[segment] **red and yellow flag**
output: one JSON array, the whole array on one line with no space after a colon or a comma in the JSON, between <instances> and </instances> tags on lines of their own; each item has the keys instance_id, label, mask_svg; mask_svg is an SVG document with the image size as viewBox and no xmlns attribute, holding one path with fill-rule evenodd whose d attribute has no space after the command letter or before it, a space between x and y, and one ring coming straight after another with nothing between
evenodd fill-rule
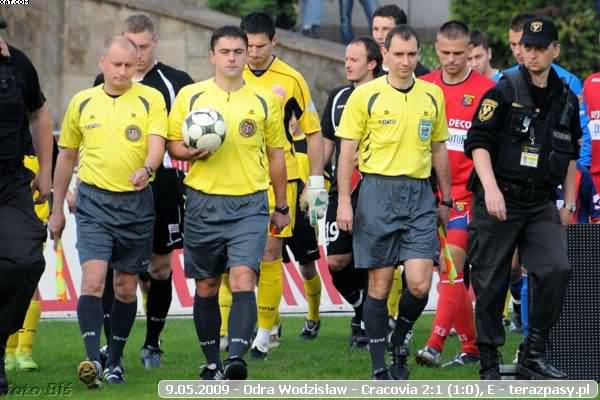
<instances>
[{"instance_id":1,"label":"red and yellow flag","mask_svg":"<svg viewBox=\"0 0 600 400\"><path fill-rule=\"evenodd\" d=\"M66 284L64 276L64 253L62 243L59 239L56 245L55 249L56 263L56 287L57 299L64 302L68 301L67 297Z\"/></svg>"},{"instance_id":2,"label":"red and yellow flag","mask_svg":"<svg viewBox=\"0 0 600 400\"><path fill-rule=\"evenodd\" d=\"M446 230L442 225L438 225L438 234L440 242L440 252L447 270L448 274L449 281L452 285L457 276L457 272L450 250L447 239Z\"/></svg>"}]
</instances>

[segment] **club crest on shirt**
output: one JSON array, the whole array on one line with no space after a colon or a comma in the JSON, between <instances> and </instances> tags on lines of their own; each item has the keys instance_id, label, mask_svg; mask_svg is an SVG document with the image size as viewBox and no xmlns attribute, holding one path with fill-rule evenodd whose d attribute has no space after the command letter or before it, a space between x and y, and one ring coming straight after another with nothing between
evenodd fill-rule
<instances>
[{"instance_id":1,"label":"club crest on shirt","mask_svg":"<svg viewBox=\"0 0 600 400\"><path fill-rule=\"evenodd\" d=\"M426 141L430 139L431 137L432 132L433 128L433 121L429 119L420 119L419 124L419 136L422 141Z\"/></svg>"},{"instance_id":2,"label":"club crest on shirt","mask_svg":"<svg viewBox=\"0 0 600 400\"><path fill-rule=\"evenodd\" d=\"M136 142L140 140L142 136L142 133L141 128L136 125L129 125L125 130L125 134L127 139L132 142Z\"/></svg>"},{"instance_id":3,"label":"club crest on shirt","mask_svg":"<svg viewBox=\"0 0 600 400\"><path fill-rule=\"evenodd\" d=\"M475 96L466 94L463 97L463 106L467 107L473 105L473 103Z\"/></svg>"},{"instance_id":4,"label":"club crest on shirt","mask_svg":"<svg viewBox=\"0 0 600 400\"><path fill-rule=\"evenodd\" d=\"M478 119L482 122L484 122L492 118L496 108L498 106L498 102L495 101L490 99L484 99L481 105L478 115Z\"/></svg>"},{"instance_id":5,"label":"club crest on shirt","mask_svg":"<svg viewBox=\"0 0 600 400\"><path fill-rule=\"evenodd\" d=\"M240 123L239 128L239 132L242 136L247 138L252 136L256 133L257 125L255 121L251 119L243 119Z\"/></svg>"}]
</instances>

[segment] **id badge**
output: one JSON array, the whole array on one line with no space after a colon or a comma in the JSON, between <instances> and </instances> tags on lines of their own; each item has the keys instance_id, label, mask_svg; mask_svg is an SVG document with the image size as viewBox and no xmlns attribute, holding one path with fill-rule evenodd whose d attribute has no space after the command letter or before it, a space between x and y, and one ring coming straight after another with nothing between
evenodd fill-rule
<instances>
[{"instance_id":1,"label":"id badge","mask_svg":"<svg viewBox=\"0 0 600 400\"><path fill-rule=\"evenodd\" d=\"M537 168L539 159L539 155L540 151L539 147L535 145L527 144L522 147L522 149L520 161L520 165L526 167L533 168Z\"/></svg>"}]
</instances>

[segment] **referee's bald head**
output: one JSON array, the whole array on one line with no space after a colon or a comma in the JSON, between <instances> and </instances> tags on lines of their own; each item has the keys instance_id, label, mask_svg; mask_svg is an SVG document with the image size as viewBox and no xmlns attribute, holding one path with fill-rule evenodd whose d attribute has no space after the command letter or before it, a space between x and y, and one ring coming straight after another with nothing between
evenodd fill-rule
<instances>
[{"instance_id":1,"label":"referee's bald head","mask_svg":"<svg viewBox=\"0 0 600 400\"><path fill-rule=\"evenodd\" d=\"M121 50L131 51L137 53L138 48L135 43L123 35L117 35L107 39L104 44L104 55L108 54L112 49L117 48Z\"/></svg>"}]
</instances>

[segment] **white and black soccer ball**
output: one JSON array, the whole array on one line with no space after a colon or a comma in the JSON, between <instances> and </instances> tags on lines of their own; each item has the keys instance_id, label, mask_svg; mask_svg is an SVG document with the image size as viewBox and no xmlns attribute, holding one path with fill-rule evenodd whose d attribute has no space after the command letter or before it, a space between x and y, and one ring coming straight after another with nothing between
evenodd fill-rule
<instances>
[{"instance_id":1,"label":"white and black soccer ball","mask_svg":"<svg viewBox=\"0 0 600 400\"><path fill-rule=\"evenodd\" d=\"M208 108L202 108L191 111L185 118L182 125L182 135L186 144L193 148L201 150L206 150L213 153L221 146L225 139L226 133L226 125L222 116L218 111Z\"/></svg>"}]
</instances>

